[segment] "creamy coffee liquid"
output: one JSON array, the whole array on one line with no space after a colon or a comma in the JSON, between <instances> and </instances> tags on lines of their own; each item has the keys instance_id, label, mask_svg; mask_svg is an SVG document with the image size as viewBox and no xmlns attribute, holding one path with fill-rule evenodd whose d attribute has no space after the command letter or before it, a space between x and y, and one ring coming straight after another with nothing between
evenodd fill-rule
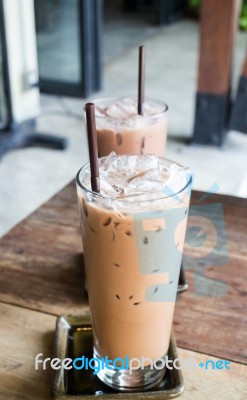
<instances>
[{"instance_id":1,"label":"creamy coffee liquid","mask_svg":"<svg viewBox=\"0 0 247 400\"><path fill-rule=\"evenodd\" d=\"M108 155L112 150L119 154L154 154L160 156L164 156L165 147L167 136L167 108L163 103L150 100L144 103L143 115L137 115L137 101L131 98L122 98L113 100L105 99L95 101L96 111L96 123L99 157Z\"/></svg>"},{"instance_id":2,"label":"creamy coffee liquid","mask_svg":"<svg viewBox=\"0 0 247 400\"><path fill-rule=\"evenodd\" d=\"M118 357L140 358L143 356L154 360L163 356L167 353L170 337L182 251L184 240L190 193L184 190L188 181L188 170L172 162L152 155L134 156L118 156L111 154L110 156L99 160L100 166L101 194L97 196L90 191L90 177L89 166L83 167L78 176L81 185L77 185L82 227L82 235L90 306L94 335L94 344L96 352L102 357L108 356L111 360ZM180 192L177 196L172 194Z\"/></svg>"}]
</instances>

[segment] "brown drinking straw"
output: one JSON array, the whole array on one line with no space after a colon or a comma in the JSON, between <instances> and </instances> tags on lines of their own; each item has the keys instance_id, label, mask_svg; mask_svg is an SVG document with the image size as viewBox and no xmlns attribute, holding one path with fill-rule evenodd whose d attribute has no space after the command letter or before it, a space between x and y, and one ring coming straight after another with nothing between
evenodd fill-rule
<instances>
[{"instance_id":1,"label":"brown drinking straw","mask_svg":"<svg viewBox=\"0 0 247 400\"><path fill-rule=\"evenodd\" d=\"M143 114L144 93L145 83L145 57L146 51L145 46L140 46L139 49L139 60L138 79L138 114L141 115Z\"/></svg>"},{"instance_id":2,"label":"brown drinking straw","mask_svg":"<svg viewBox=\"0 0 247 400\"><path fill-rule=\"evenodd\" d=\"M95 114L95 105L92 103L88 103L85 105L86 115L87 127L87 131L89 151L90 166L91 174L91 185L92 191L99 193L100 191L99 166L98 168L98 154L97 137L96 133Z\"/></svg>"}]
</instances>

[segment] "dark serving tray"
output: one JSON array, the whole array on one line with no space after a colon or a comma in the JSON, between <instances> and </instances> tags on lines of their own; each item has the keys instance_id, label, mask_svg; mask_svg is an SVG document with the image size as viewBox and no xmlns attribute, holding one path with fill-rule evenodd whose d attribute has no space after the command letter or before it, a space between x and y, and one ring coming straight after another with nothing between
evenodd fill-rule
<instances>
[{"instance_id":1,"label":"dark serving tray","mask_svg":"<svg viewBox=\"0 0 247 400\"><path fill-rule=\"evenodd\" d=\"M55 399L84 400L94 399L101 397L104 399L132 399L141 400L150 399L157 400L172 399L177 397L183 393L184 387L181 370L174 369L172 370L167 370L163 381L154 388L144 392L121 393L114 390L105 385L94 375L92 370L77 370L73 369L69 370L61 369L55 371L52 392ZM59 359L80 357L83 355L90 359L93 355L93 346L91 321L89 316L78 316L66 315L58 318L56 328L56 355ZM172 333L168 354L169 359L174 359L178 358L175 337Z\"/></svg>"}]
</instances>

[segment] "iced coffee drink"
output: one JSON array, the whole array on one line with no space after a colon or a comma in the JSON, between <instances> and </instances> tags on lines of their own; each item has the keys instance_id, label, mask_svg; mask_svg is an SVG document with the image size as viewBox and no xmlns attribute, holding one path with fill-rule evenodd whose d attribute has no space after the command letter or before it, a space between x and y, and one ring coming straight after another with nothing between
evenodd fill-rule
<instances>
[{"instance_id":1,"label":"iced coffee drink","mask_svg":"<svg viewBox=\"0 0 247 400\"><path fill-rule=\"evenodd\" d=\"M167 134L167 107L163 102L155 100L147 99L143 105L143 115L137 115L137 103L136 99L128 97L124 98L112 98L96 100L94 103L96 107L96 123L99 157L107 156L112 150L118 154L154 154L160 156L164 156Z\"/></svg>"},{"instance_id":2,"label":"iced coffee drink","mask_svg":"<svg viewBox=\"0 0 247 400\"><path fill-rule=\"evenodd\" d=\"M102 367L97 376L104 382L117 390L146 390L161 380L165 372L165 368L150 368L153 362L159 360L156 365L162 362L167 353L171 331L188 211L191 181L188 170L173 162L151 155L138 155L118 156L112 153L107 157L101 158L99 162L101 188L99 194L92 192L90 188L90 170L89 165L84 166L77 174L77 186L88 291L94 337L94 356L101 359L117 360L112 369ZM133 372L129 370L121 360L132 360ZM142 366L138 360L143 360Z\"/></svg>"}]
</instances>

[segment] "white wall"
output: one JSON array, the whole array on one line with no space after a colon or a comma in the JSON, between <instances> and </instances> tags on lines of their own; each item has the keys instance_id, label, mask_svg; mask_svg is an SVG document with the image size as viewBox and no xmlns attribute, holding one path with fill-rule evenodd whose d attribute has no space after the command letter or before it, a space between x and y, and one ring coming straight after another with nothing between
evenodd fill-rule
<instances>
[{"instance_id":1,"label":"white wall","mask_svg":"<svg viewBox=\"0 0 247 400\"><path fill-rule=\"evenodd\" d=\"M39 92L38 88L30 88L29 83L37 81L38 73L35 30L34 7L33 0L4 0L4 10L5 20L9 70L12 102L14 119L16 123L35 117L39 111Z\"/></svg>"}]
</instances>

